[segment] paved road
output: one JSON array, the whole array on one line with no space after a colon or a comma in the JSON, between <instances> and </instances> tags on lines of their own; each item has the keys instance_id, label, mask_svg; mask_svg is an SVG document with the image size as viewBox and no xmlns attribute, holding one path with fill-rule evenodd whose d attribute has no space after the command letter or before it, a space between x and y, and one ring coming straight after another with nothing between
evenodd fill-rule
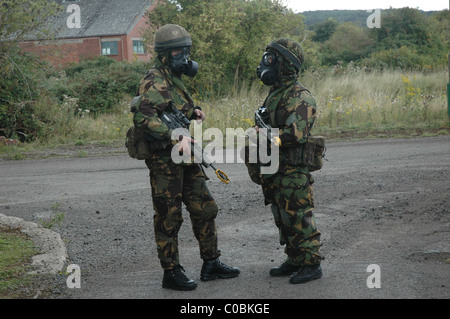
<instances>
[{"instance_id":1,"label":"paved road","mask_svg":"<svg viewBox=\"0 0 450 319\"><path fill-rule=\"evenodd\" d=\"M199 298L234 299L259 298L263 299L318 298L450 298L450 264L446 263L450 257L449 180L450 152L450 135L432 138L398 139L335 143L328 145L327 158L324 169L314 174L317 223L322 233L324 278L302 285L290 285L287 278L271 278L268 274L269 269L280 264L284 257L269 207L265 207L259 187L250 181L243 164L219 164L232 181L229 185L221 184L210 169L208 185L220 208L217 222L222 261L241 268L240 278L203 283L199 281L201 262L187 213L180 234L181 261L189 276L199 282L198 289L189 293L161 289L162 276L153 239L153 216L147 169L143 162L133 160L125 154L79 158L59 158L0 162L0 213L36 222L63 214L64 222L52 229L59 233L66 244L69 257L67 264L78 264L81 270L81 288L69 289L63 285L55 294L55 298ZM367 284L370 275L369 283L380 283L381 288L369 288ZM65 279L63 273L59 279L62 283Z\"/></svg>"}]
</instances>

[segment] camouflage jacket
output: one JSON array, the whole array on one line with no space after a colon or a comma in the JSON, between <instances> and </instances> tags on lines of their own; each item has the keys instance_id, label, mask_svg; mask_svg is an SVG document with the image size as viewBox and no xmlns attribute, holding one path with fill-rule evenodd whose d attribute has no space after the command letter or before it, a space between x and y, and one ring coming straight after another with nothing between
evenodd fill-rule
<instances>
[{"instance_id":1,"label":"camouflage jacket","mask_svg":"<svg viewBox=\"0 0 450 319\"><path fill-rule=\"evenodd\" d=\"M294 169L307 173L308 169L305 167L301 167L301 163L297 161L301 156L302 147L311 131L316 117L316 102L314 98L307 89L300 84L297 79L292 79L285 82L280 86L272 88L264 103L269 115L271 126L279 129L279 136L281 141L280 154L280 167L279 172L285 172Z\"/></svg>"},{"instance_id":2,"label":"camouflage jacket","mask_svg":"<svg viewBox=\"0 0 450 319\"><path fill-rule=\"evenodd\" d=\"M137 96L143 96L137 108L131 110L134 114L133 121L135 126L141 128L155 139L150 143L152 148L159 149L164 148L171 144L171 132L165 123L160 120L159 115L164 111L169 111L173 108L180 109L188 119L192 119L196 108L190 95L181 80L173 75L168 67L165 65L156 57L154 67L147 72L145 76L141 81L138 89Z\"/></svg>"}]
</instances>

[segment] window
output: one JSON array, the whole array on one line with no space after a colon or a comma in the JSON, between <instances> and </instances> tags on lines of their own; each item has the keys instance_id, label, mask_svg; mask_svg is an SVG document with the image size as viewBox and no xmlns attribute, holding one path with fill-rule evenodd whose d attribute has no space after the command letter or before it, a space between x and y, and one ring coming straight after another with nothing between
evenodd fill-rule
<instances>
[{"instance_id":1,"label":"window","mask_svg":"<svg viewBox=\"0 0 450 319\"><path fill-rule=\"evenodd\" d=\"M102 42L102 55L118 55L118 42L116 41L104 41L106 42Z\"/></svg>"},{"instance_id":2,"label":"window","mask_svg":"<svg viewBox=\"0 0 450 319\"><path fill-rule=\"evenodd\" d=\"M134 40L132 41L133 47L133 52L139 54L145 54L146 52L143 41L141 40Z\"/></svg>"}]
</instances>

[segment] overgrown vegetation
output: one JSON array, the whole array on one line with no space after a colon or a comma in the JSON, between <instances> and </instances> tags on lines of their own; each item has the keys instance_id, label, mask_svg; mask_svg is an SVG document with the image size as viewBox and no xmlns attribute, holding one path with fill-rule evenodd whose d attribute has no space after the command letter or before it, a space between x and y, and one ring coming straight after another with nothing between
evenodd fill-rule
<instances>
[{"instance_id":1,"label":"overgrown vegetation","mask_svg":"<svg viewBox=\"0 0 450 319\"><path fill-rule=\"evenodd\" d=\"M19 42L29 39L51 38L53 33L51 26L47 21L62 9L56 2L41 0L32 1L22 0L3 0L0 5L0 125L0 135L18 137L24 141L31 140L37 137L39 132L39 123L34 120L35 106L40 97L39 85L45 76L45 65L23 54L20 49Z\"/></svg>"},{"instance_id":2,"label":"overgrown vegetation","mask_svg":"<svg viewBox=\"0 0 450 319\"><path fill-rule=\"evenodd\" d=\"M26 275L26 272L30 270L29 268L31 257L36 253L32 241L18 230L0 225L0 299L7 298L15 298L20 297L18 294L32 284L32 275Z\"/></svg>"},{"instance_id":3,"label":"overgrown vegetation","mask_svg":"<svg viewBox=\"0 0 450 319\"><path fill-rule=\"evenodd\" d=\"M300 79L318 99L319 113L316 130L329 134L351 131L375 132L381 130L426 128L436 130L448 130L445 91L449 45L447 39L448 9L429 16L410 8L386 10L382 11L382 29L371 29L351 22L341 23L331 19L306 27L302 16L295 14L279 0L219 0L177 1L161 0L156 8L149 15L151 23L145 37L150 47L153 40L154 29L166 23L177 23L186 27L193 39L192 58L200 63L200 71L194 79L184 78L196 102L207 112L208 118L204 128L248 127L253 119L253 110L262 103L267 90L256 78L256 69L266 44L278 37L289 37L301 42L305 52L306 62ZM8 158L23 158L20 151L30 145L84 144L94 141L122 140L131 121L128 104L149 64L120 62L104 57L82 62L62 69L55 69L21 52L11 34L24 30L20 35L34 34L42 27L44 18L56 13L57 7L46 7L48 0L33 0L34 10L18 12L28 1L5 1L0 8L0 135L26 142L6 147L0 143L0 151Z\"/></svg>"},{"instance_id":4,"label":"overgrown vegetation","mask_svg":"<svg viewBox=\"0 0 450 319\"><path fill-rule=\"evenodd\" d=\"M407 131L425 130L434 131L439 134L448 134L448 128L446 97L446 89L444 85L448 75L446 71L439 71L428 73L424 73L416 71L365 71L351 64L345 67L339 66L331 70L324 70L304 73L300 80L316 97L318 105L318 116L315 127L315 133L338 137L343 133L352 133L359 136L373 136L391 131L401 134L408 135ZM201 102L201 106L210 116L203 127L218 127L224 132L227 127L241 127L245 129L253 124L253 111L264 102L265 95L267 89L254 84L250 90L244 85L229 96L205 102Z\"/></svg>"}]
</instances>

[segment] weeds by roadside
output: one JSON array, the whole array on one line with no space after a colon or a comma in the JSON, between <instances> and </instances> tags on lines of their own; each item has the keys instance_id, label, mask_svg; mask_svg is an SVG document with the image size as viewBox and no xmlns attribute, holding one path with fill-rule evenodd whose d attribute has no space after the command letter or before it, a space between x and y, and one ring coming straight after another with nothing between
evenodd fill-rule
<instances>
[{"instance_id":1,"label":"weeds by roadside","mask_svg":"<svg viewBox=\"0 0 450 319\"><path fill-rule=\"evenodd\" d=\"M8 298L19 298L27 288L31 286L33 281L33 275L26 274L29 268L31 257L36 254L36 253L33 243L29 237L21 233L19 229L15 229L4 225L0 225L0 299Z\"/></svg>"},{"instance_id":2,"label":"weeds by roadside","mask_svg":"<svg viewBox=\"0 0 450 319\"><path fill-rule=\"evenodd\" d=\"M61 211L60 205L59 203L55 203L50 208L52 213L49 217L40 220L39 223L43 227L47 229L51 229L55 226L60 227L63 222L65 218L65 213Z\"/></svg>"},{"instance_id":3,"label":"weeds by roadside","mask_svg":"<svg viewBox=\"0 0 450 319\"><path fill-rule=\"evenodd\" d=\"M316 96L318 116L315 126L315 133L334 138L353 136L362 137L391 136L415 136L423 134L449 134L446 90L447 70L429 72L381 71L369 71L357 68L350 64L345 68L309 71L302 75L300 81ZM19 143L12 145L4 145L0 142L0 157L4 159L24 159L31 150L69 145L80 147L79 156L87 156L81 146L100 144L105 145L117 145L123 141L127 130L132 124L132 115L129 111L129 102L132 97L126 96L107 113L93 114L80 108L77 99L67 97L61 105L46 99L38 101L35 116L42 119L42 135L30 143ZM194 96L195 101L208 115L202 129L214 127L224 132L229 128L240 128L247 129L253 125L253 113L264 101L268 88L259 82L247 83L236 83L229 90L228 96L203 99Z\"/></svg>"}]
</instances>

